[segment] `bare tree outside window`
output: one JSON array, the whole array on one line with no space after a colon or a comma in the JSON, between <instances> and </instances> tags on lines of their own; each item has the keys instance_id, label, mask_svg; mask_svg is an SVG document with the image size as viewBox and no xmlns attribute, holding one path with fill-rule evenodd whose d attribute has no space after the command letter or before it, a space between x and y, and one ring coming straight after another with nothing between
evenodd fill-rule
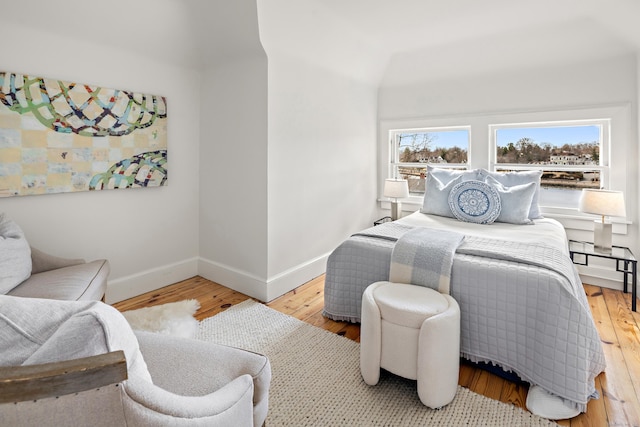
<instances>
[{"instance_id":1,"label":"bare tree outside window","mask_svg":"<svg viewBox=\"0 0 640 427\"><path fill-rule=\"evenodd\" d=\"M395 134L396 150L395 172L398 177L408 180L410 193L416 195L423 195L425 187L426 165L428 164L440 167L466 167L468 160L469 134L468 129L457 129L436 130L426 129L401 131Z\"/></svg>"}]
</instances>

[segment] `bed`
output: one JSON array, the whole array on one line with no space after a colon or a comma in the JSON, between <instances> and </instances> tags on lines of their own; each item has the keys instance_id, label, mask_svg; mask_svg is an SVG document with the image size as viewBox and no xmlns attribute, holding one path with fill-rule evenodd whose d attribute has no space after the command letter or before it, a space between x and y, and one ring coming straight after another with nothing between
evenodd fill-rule
<instances>
[{"instance_id":1,"label":"bed","mask_svg":"<svg viewBox=\"0 0 640 427\"><path fill-rule=\"evenodd\" d=\"M458 219L418 211L399 220L356 233L337 247L328 258L324 292L325 304L323 314L330 319L353 322L360 322L361 298L365 288L372 283L389 279L389 267L394 246L404 231L419 227L453 231L464 234L464 240L453 256L450 278L450 293L459 303L461 310L461 356L471 361L493 364L554 395L584 413L589 399L598 397L593 379L605 369L605 360L599 336L578 274L569 257L566 233L560 222L547 218L528 220L526 224L495 222L489 225L462 221ZM465 241L474 242L469 248Z\"/></svg>"}]
</instances>

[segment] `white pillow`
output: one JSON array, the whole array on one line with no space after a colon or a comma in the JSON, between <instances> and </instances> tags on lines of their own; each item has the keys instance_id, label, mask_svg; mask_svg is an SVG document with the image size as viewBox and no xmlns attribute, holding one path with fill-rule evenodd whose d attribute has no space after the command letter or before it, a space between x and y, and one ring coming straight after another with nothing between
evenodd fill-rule
<instances>
[{"instance_id":1,"label":"white pillow","mask_svg":"<svg viewBox=\"0 0 640 427\"><path fill-rule=\"evenodd\" d=\"M542 173L542 171L501 172L491 172L483 169L479 171L480 180L485 180L490 176L494 178L504 186L509 187L527 184L532 182L536 184L536 189L533 196L528 216L529 219L536 219L543 218L540 211L539 204L540 184Z\"/></svg>"},{"instance_id":2,"label":"white pillow","mask_svg":"<svg viewBox=\"0 0 640 427\"><path fill-rule=\"evenodd\" d=\"M532 220L528 218L531 205L537 186L534 182L521 185L516 185L509 187L504 186L491 176L487 176L485 182L496 189L500 197L502 207L500 214L496 220L498 222L517 224L533 224Z\"/></svg>"},{"instance_id":3,"label":"white pillow","mask_svg":"<svg viewBox=\"0 0 640 427\"><path fill-rule=\"evenodd\" d=\"M30 277L32 266L31 254L30 247L21 228L3 213L0 216L0 294L5 294Z\"/></svg>"},{"instance_id":4,"label":"white pillow","mask_svg":"<svg viewBox=\"0 0 640 427\"><path fill-rule=\"evenodd\" d=\"M471 181L464 181L457 184L452 188L449 194L448 199L450 210L457 219L462 221L480 224L491 224L497 219L501 211L501 199L496 189L492 186L484 182L473 180Z\"/></svg>"}]
</instances>

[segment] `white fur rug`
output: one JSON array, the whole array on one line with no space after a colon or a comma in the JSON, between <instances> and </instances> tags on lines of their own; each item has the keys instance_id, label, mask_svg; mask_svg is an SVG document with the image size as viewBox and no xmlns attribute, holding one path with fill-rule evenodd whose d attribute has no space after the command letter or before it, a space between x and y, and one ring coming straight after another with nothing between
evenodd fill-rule
<instances>
[{"instance_id":1,"label":"white fur rug","mask_svg":"<svg viewBox=\"0 0 640 427\"><path fill-rule=\"evenodd\" d=\"M141 330L183 337L190 338L194 337L198 330L199 323L194 317L195 312L200 308L199 302L194 299L160 305L127 311L122 313L134 330Z\"/></svg>"}]
</instances>

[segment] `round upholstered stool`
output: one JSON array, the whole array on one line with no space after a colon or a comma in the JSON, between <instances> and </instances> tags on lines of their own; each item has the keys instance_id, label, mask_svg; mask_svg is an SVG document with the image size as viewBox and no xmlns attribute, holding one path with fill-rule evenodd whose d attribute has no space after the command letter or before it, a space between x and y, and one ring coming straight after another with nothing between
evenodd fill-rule
<instances>
[{"instance_id":1,"label":"round upholstered stool","mask_svg":"<svg viewBox=\"0 0 640 427\"><path fill-rule=\"evenodd\" d=\"M457 388L459 368L460 334L460 313L458 304L451 296L440 293L430 288L413 285L388 282L376 282L366 288L362 298L360 362L361 371L364 381L370 385L378 384L381 368L408 379L417 380L418 395L422 403L431 408L439 408L451 402L455 396Z\"/></svg>"}]
</instances>

